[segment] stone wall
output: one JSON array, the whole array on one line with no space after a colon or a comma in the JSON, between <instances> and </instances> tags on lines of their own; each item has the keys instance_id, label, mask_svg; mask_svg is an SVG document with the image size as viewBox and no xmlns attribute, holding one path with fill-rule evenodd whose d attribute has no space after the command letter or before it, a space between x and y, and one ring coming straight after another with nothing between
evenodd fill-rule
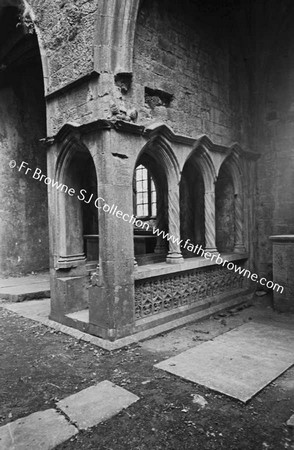
<instances>
[{"instance_id":1,"label":"stone wall","mask_svg":"<svg viewBox=\"0 0 294 450\"><path fill-rule=\"evenodd\" d=\"M272 244L269 240L269 235L294 234L294 202L293 198L294 186L294 92L294 43L293 34L290 28L283 28L283 36L277 43L278 48L271 55L271 59L267 73L262 73L259 81L260 105L257 110L256 146L261 155L258 165L258 204L257 221L259 241L259 253L258 266L260 274L272 279Z\"/></svg>"},{"instance_id":2,"label":"stone wall","mask_svg":"<svg viewBox=\"0 0 294 450\"><path fill-rule=\"evenodd\" d=\"M220 144L227 144L237 140L243 145L248 146L250 139L249 124L247 80L242 63L242 57L228 23L221 17L217 20L208 12L200 9L196 1L172 2L160 2L156 0L148 0L143 3L139 11L135 40L133 74L133 82L131 92L124 97L139 109L139 119L145 122L152 119L162 120L177 132L193 136L204 133Z\"/></svg>"},{"instance_id":3,"label":"stone wall","mask_svg":"<svg viewBox=\"0 0 294 450\"><path fill-rule=\"evenodd\" d=\"M92 0L78 2L50 0L45 4L39 0L29 0L30 6L41 49L48 106L47 130L49 135L55 134L66 122L88 123L99 118L107 118L112 100L121 108L136 108L139 112L138 122L145 123L152 120L162 120L177 132L193 136L205 133L218 143L226 145L236 141L246 148L250 147L249 81L231 18L214 11L216 4L211 10L195 0L164 2L153 0L141 2L135 33L133 67L128 68L128 61L133 50L127 50L129 42L124 42L129 31L121 22L132 19L132 27L136 19L126 13L131 4L140 3L136 0L129 2L112 0L99 2ZM108 55L97 53L101 60L95 60L95 46L109 48L110 60L122 59L122 67L107 67ZM84 79L83 83L61 92L63 88L95 72L97 76L93 81ZM125 66L132 73L124 73L124 59L121 55L125 55ZM119 18L111 25L111 14ZM99 16L103 19L98 30Z\"/></svg>"},{"instance_id":4,"label":"stone wall","mask_svg":"<svg viewBox=\"0 0 294 450\"><path fill-rule=\"evenodd\" d=\"M47 189L45 185L35 180L30 176L26 176L24 170L19 173L17 167L11 170L8 164L11 159L16 160L18 168L22 161L26 161L32 169L39 167L46 173L46 150L38 140L46 136L45 107L43 95L43 84L39 66L27 66L22 68L10 78L10 83L0 87L0 149L2 162L0 166L0 237L1 241L0 250L0 275L24 273L49 268L48 244Z\"/></svg>"},{"instance_id":5,"label":"stone wall","mask_svg":"<svg viewBox=\"0 0 294 450\"><path fill-rule=\"evenodd\" d=\"M97 1L91 0L77 0L74 2L70 0L50 0L45 2L38 0L29 0L28 3L31 7L34 24L37 28L41 45L47 58L48 70L50 76L48 86L48 91L50 92L72 82L93 70L93 37L95 25L97 8Z\"/></svg>"}]
</instances>

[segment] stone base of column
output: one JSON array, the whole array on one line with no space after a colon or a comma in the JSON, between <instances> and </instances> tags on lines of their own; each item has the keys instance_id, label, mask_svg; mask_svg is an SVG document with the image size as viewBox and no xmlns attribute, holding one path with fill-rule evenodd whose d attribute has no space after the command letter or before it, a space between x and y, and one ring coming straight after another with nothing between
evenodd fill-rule
<instances>
[{"instance_id":1,"label":"stone base of column","mask_svg":"<svg viewBox=\"0 0 294 450\"><path fill-rule=\"evenodd\" d=\"M246 253L246 250L244 245L242 244L236 244L234 247L233 251L235 252L233 253Z\"/></svg>"},{"instance_id":2,"label":"stone base of column","mask_svg":"<svg viewBox=\"0 0 294 450\"><path fill-rule=\"evenodd\" d=\"M213 248L206 247L204 251L206 252L213 253L211 254L215 253L219 253L220 252L216 249L218 248L213 247Z\"/></svg>"},{"instance_id":3,"label":"stone base of column","mask_svg":"<svg viewBox=\"0 0 294 450\"><path fill-rule=\"evenodd\" d=\"M169 253L166 259L166 262L170 264L178 264L184 262L184 259L181 253Z\"/></svg>"},{"instance_id":4,"label":"stone base of column","mask_svg":"<svg viewBox=\"0 0 294 450\"><path fill-rule=\"evenodd\" d=\"M57 262L55 269L69 269L77 267L86 264L86 257L84 253L80 253L82 254L69 255L65 256L60 256Z\"/></svg>"},{"instance_id":5,"label":"stone base of column","mask_svg":"<svg viewBox=\"0 0 294 450\"><path fill-rule=\"evenodd\" d=\"M167 249L166 250L166 245L163 243L156 245L155 250L154 248L154 253L158 254L162 254L166 253Z\"/></svg>"}]
</instances>

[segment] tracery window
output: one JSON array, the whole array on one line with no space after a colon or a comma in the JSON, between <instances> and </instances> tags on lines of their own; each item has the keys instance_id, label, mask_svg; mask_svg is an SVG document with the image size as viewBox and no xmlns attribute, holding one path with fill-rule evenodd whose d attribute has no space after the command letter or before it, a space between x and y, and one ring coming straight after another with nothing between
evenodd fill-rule
<instances>
[{"instance_id":1,"label":"tracery window","mask_svg":"<svg viewBox=\"0 0 294 450\"><path fill-rule=\"evenodd\" d=\"M152 177L149 170L141 164L136 168L135 175L135 209L136 217L141 218L155 218L157 214L157 197L155 185Z\"/></svg>"}]
</instances>

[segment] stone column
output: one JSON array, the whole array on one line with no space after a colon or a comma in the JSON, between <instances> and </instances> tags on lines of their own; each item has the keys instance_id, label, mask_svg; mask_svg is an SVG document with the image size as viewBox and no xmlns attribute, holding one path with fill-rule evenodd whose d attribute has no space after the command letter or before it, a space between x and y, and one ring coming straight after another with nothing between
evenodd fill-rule
<instances>
[{"instance_id":1,"label":"stone column","mask_svg":"<svg viewBox=\"0 0 294 450\"><path fill-rule=\"evenodd\" d=\"M193 194L192 196L189 188L186 177L184 175L181 181L180 200L181 204L180 209L180 225L182 234L181 236L183 240L189 239L192 244L198 243L197 239L195 239L196 235L195 230L195 222L196 224L195 217L196 207ZM182 253L190 253L185 248Z\"/></svg>"},{"instance_id":2,"label":"stone column","mask_svg":"<svg viewBox=\"0 0 294 450\"><path fill-rule=\"evenodd\" d=\"M281 235L277 236L271 236L270 239L273 243L273 281L269 280L265 288L273 289L274 308L280 312L294 312L294 235Z\"/></svg>"},{"instance_id":3,"label":"stone column","mask_svg":"<svg viewBox=\"0 0 294 450\"><path fill-rule=\"evenodd\" d=\"M244 220L243 207L243 203L242 196L239 194L235 194L234 202L235 224L235 237L234 252L239 253L245 253L246 251L244 244L243 231Z\"/></svg>"},{"instance_id":4,"label":"stone column","mask_svg":"<svg viewBox=\"0 0 294 450\"><path fill-rule=\"evenodd\" d=\"M168 209L169 231L169 235L172 235L176 239L180 240L180 219L179 196L179 188L177 184L170 187L168 194ZM173 240L169 240L169 250L168 255L166 261L167 263L176 264L183 262L184 260L182 256L180 245L178 242L173 242Z\"/></svg>"},{"instance_id":5,"label":"stone column","mask_svg":"<svg viewBox=\"0 0 294 450\"><path fill-rule=\"evenodd\" d=\"M216 243L216 238L215 215L215 191L205 192L204 196L205 216L205 238L206 244L205 249L211 253L217 252Z\"/></svg>"},{"instance_id":6,"label":"stone column","mask_svg":"<svg viewBox=\"0 0 294 450\"><path fill-rule=\"evenodd\" d=\"M164 255L166 252L166 248L165 243L161 235L156 238L156 245L154 251L155 254L159 254ZM158 227L159 231L160 230L162 229Z\"/></svg>"},{"instance_id":7,"label":"stone column","mask_svg":"<svg viewBox=\"0 0 294 450\"><path fill-rule=\"evenodd\" d=\"M128 158L121 158L114 155L122 153L122 149L129 149L131 144L129 135L112 130L106 132L87 136L93 148L93 153L97 155L96 164L98 171L98 194L100 198L99 203L99 232L100 236L99 247L99 270L92 279L89 288L89 320L91 327L91 333L106 339L113 340L132 334L134 322L134 268L133 219L133 195L132 180L133 162L126 151Z\"/></svg>"},{"instance_id":8,"label":"stone column","mask_svg":"<svg viewBox=\"0 0 294 450\"><path fill-rule=\"evenodd\" d=\"M159 231L164 230L165 226L166 226L165 219L165 209L164 194L161 189L158 193L157 217L157 221L156 226ZM156 237L156 245L154 251L154 253L159 254L165 254L166 252L166 244L163 239L161 235Z\"/></svg>"}]
</instances>

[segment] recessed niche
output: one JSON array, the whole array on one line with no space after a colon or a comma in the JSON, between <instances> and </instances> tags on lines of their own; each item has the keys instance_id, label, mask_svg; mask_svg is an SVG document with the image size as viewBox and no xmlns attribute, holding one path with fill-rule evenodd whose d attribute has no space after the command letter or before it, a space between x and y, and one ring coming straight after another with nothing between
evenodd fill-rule
<instances>
[{"instance_id":1,"label":"recessed niche","mask_svg":"<svg viewBox=\"0 0 294 450\"><path fill-rule=\"evenodd\" d=\"M173 95L164 91L157 89L153 89L146 87L145 88L145 102L149 107L153 109L157 106L160 106L169 107L171 102L173 98Z\"/></svg>"}]
</instances>

